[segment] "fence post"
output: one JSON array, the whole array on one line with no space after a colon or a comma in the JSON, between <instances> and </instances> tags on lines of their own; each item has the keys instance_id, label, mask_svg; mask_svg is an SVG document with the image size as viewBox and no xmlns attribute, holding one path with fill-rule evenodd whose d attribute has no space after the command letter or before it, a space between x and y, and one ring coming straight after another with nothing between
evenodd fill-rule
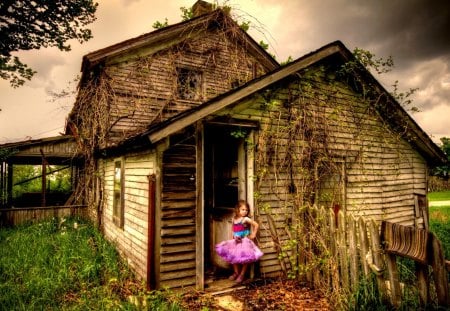
<instances>
[{"instance_id":1,"label":"fence post","mask_svg":"<svg viewBox=\"0 0 450 311\"><path fill-rule=\"evenodd\" d=\"M350 290L349 281L348 262L348 258L346 238L346 220L344 215L342 211L339 211L338 216L338 221L339 225L338 228L338 244L339 262L342 284L345 290Z\"/></svg>"},{"instance_id":2,"label":"fence post","mask_svg":"<svg viewBox=\"0 0 450 311\"><path fill-rule=\"evenodd\" d=\"M430 233L431 241L431 247L432 251L431 255L431 263L433 271L433 275L435 283L437 297L439 306L449 307L449 291L446 267L441 243L436 236L432 233Z\"/></svg>"},{"instance_id":3,"label":"fence post","mask_svg":"<svg viewBox=\"0 0 450 311\"><path fill-rule=\"evenodd\" d=\"M369 250L369 244L368 240L366 224L365 223L363 217L359 217L358 221L359 229L360 254L362 269L363 267L364 274L367 278L369 275L369 268L367 262L365 258Z\"/></svg>"},{"instance_id":4,"label":"fence post","mask_svg":"<svg viewBox=\"0 0 450 311\"><path fill-rule=\"evenodd\" d=\"M386 257L390 287L390 293L391 303L392 303L394 307L399 307L401 303L401 292L399 278L398 269L396 261L396 255L388 253L387 252Z\"/></svg>"},{"instance_id":5,"label":"fence post","mask_svg":"<svg viewBox=\"0 0 450 311\"><path fill-rule=\"evenodd\" d=\"M429 292L429 284L428 269L428 265L415 261L415 272L417 280L417 285L419 297L419 301L421 306L426 306L429 301L430 297Z\"/></svg>"},{"instance_id":6,"label":"fence post","mask_svg":"<svg viewBox=\"0 0 450 311\"><path fill-rule=\"evenodd\" d=\"M348 253L350 261L350 271L351 287L354 291L357 287L359 271L358 270L358 260L357 241L356 222L353 216L351 214L348 218L348 231L349 247L349 251Z\"/></svg>"},{"instance_id":7,"label":"fence post","mask_svg":"<svg viewBox=\"0 0 450 311\"><path fill-rule=\"evenodd\" d=\"M376 266L380 268L384 267L383 260L382 252L378 227L373 219L369 221L369 230L371 238L371 242L372 250L373 261ZM386 286L382 274L377 274L377 282L379 290L383 297L386 297Z\"/></svg>"},{"instance_id":8,"label":"fence post","mask_svg":"<svg viewBox=\"0 0 450 311\"><path fill-rule=\"evenodd\" d=\"M338 269L339 262L338 253L337 249L338 249L337 235L336 222L336 216L333 210L329 209L328 215L330 227L329 232L330 246L332 258L336 260L334 263L332 260L330 267L330 273L332 285L332 289L336 291L340 289L340 279Z\"/></svg>"}]
</instances>

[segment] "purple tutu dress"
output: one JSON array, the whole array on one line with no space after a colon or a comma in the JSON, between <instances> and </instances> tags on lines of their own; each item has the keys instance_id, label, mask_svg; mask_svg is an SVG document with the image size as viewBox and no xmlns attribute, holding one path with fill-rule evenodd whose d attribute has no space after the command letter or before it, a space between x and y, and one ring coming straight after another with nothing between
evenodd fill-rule
<instances>
[{"instance_id":1,"label":"purple tutu dress","mask_svg":"<svg viewBox=\"0 0 450 311\"><path fill-rule=\"evenodd\" d=\"M258 248L252 240L246 237L250 234L250 228L248 224L244 223L245 217L238 223L233 223L233 239L220 242L215 247L217 254L221 257L227 262L231 264L243 264L250 263L254 262L258 260L263 256L263 252Z\"/></svg>"}]
</instances>

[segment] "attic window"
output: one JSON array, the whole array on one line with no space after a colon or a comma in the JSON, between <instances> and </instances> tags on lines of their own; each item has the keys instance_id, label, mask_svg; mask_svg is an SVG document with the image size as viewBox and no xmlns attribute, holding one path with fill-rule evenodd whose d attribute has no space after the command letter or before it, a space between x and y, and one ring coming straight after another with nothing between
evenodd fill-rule
<instances>
[{"instance_id":1,"label":"attic window","mask_svg":"<svg viewBox=\"0 0 450 311\"><path fill-rule=\"evenodd\" d=\"M179 99L188 100L202 100L202 74L201 72L185 68L178 68L177 75L177 90Z\"/></svg>"}]
</instances>

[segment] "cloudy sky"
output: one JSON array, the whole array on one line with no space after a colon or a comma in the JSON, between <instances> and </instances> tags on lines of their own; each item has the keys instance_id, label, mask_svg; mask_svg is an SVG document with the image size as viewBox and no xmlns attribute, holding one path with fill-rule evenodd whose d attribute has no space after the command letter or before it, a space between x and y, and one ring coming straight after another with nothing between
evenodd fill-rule
<instances>
[{"instance_id":1,"label":"cloudy sky","mask_svg":"<svg viewBox=\"0 0 450 311\"><path fill-rule=\"evenodd\" d=\"M399 89L405 91L411 88L419 88L413 98L413 105L418 107L421 111L412 115L418 124L438 143L440 137L450 137L450 0L372 0L361 1L351 0L222 0L218 3L232 6L236 18L250 20L253 28L249 33L258 41L263 40L270 44L270 50L280 62L291 56L295 59L335 40L340 40L351 50L357 47L369 50L379 57L393 57L395 66L392 72L376 77L391 92L394 81L399 80ZM8 82L0 79L0 143L58 135L64 130L65 119L74 101L73 97L55 100L51 93L75 88L74 80L80 73L82 56L91 52L153 30L152 25L156 20L163 21L167 17L170 24L181 21L180 7L190 7L196 0L98 0L97 21L90 25L94 38L81 45L73 41L71 52L61 52L55 48L21 52L16 54L38 73L26 85L16 89L11 88Z\"/></svg>"}]
</instances>

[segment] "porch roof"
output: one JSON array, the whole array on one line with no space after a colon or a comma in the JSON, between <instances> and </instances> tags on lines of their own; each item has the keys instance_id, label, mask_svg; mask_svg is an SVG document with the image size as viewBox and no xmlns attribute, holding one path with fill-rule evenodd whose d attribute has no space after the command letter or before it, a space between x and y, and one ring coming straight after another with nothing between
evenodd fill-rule
<instances>
[{"instance_id":1,"label":"porch roof","mask_svg":"<svg viewBox=\"0 0 450 311\"><path fill-rule=\"evenodd\" d=\"M76 151L76 143L74 138L69 135L64 135L60 136L50 137L45 138L1 144L0 149L2 151L0 160L5 162L17 164L36 164L41 163L43 157L54 164L58 164L77 157L79 156Z\"/></svg>"}]
</instances>

